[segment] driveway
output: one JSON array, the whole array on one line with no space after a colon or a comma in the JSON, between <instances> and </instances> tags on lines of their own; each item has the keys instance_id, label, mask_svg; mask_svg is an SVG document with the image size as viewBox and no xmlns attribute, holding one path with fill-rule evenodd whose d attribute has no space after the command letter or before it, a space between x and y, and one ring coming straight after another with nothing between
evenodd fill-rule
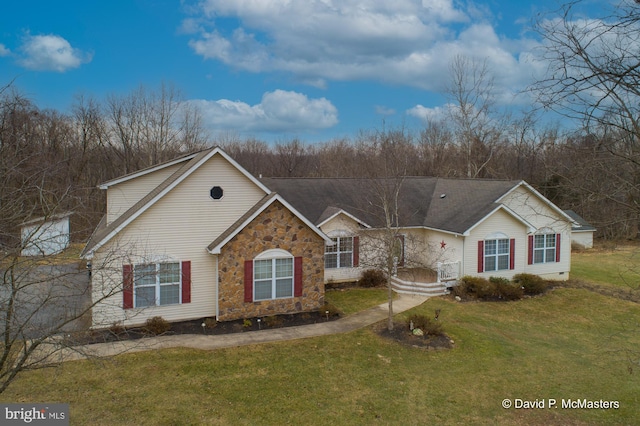
<instances>
[{"instance_id":1,"label":"driveway","mask_svg":"<svg viewBox=\"0 0 640 426\"><path fill-rule=\"evenodd\" d=\"M11 326L11 334L18 333L20 328L24 337L30 339L60 333L87 330L91 322L90 314L82 314L91 306L91 294L87 270L79 262L60 265L41 265L14 271L14 279L19 288L14 297L15 313ZM10 279L6 278L0 284L0 323L1 327L0 336L3 335L11 293Z\"/></svg>"}]
</instances>

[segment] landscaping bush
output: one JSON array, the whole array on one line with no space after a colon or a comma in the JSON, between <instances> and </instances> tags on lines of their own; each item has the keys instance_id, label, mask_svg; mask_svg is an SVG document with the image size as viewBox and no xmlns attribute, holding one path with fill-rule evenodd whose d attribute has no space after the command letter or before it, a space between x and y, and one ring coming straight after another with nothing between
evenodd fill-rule
<instances>
[{"instance_id":1,"label":"landscaping bush","mask_svg":"<svg viewBox=\"0 0 640 426\"><path fill-rule=\"evenodd\" d=\"M547 282L539 276L532 274L523 273L513 276L513 282L517 285L521 287L526 295L536 295L544 293L547 289Z\"/></svg>"},{"instance_id":2,"label":"landscaping bush","mask_svg":"<svg viewBox=\"0 0 640 426\"><path fill-rule=\"evenodd\" d=\"M489 276L489 281L497 286L500 285L504 285L509 284L512 282L508 279L503 277L499 277L491 276L490 278Z\"/></svg>"},{"instance_id":3,"label":"landscaping bush","mask_svg":"<svg viewBox=\"0 0 640 426\"><path fill-rule=\"evenodd\" d=\"M144 328L147 333L154 335L160 335L167 332L171 329L171 324L166 320L160 316L156 316L147 320Z\"/></svg>"},{"instance_id":4,"label":"landscaping bush","mask_svg":"<svg viewBox=\"0 0 640 426\"><path fill-rule=\"evenodd\" d=\"M385 275L383 271L374 269L370 269L363 272L360 279L358 280L357 284L359 287L370 288L383 286L387 283Z\"/></svg>"},{"instance_id":5,"label":"landscaping bush","mask_svg":"<svg viewBox=\"0 0 640 426\"><path fill-rule=\"evenodd\" d=\"M424 335L438 336L443 334L443 328L441 322L433 321L428 317L424 315L414 314L407 319L407 328L412 321L414 329L418 328L423 331Z\"/></svg>"},{"instance_id":6,"label":"landscaping bush","mask_svg":"<svg viewBox=\"0 0 640 426\"><path fill-rule=\"evenodd\" d=\"M465 276L462 277L458 286L459 287L458 291L469 297L480 299L489 299L497 296L496 285L485 278L479 277Z\"/></svg>"},{"instance_id":7,"label":"landscaping bush","mask_svg":"<svg viewBox=\"0 0 640 426\"><path fill-rule=\"evenodd\" d=\"M524 292L521 286L512 283L507 280L505 282L501 281L496 284L496 291L499 298L509 301L522 299Z\"/></svg>"}]
</instances>

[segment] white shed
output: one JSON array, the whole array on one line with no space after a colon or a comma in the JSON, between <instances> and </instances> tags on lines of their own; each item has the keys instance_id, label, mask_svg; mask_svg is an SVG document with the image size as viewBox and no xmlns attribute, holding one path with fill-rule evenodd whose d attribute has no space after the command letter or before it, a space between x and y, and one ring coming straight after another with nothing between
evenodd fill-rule
<instances>
[{"instance_id":1,"label":"white shed","mask_svg":"<svg viewBox=\"0 0 640 426\"><path fill-rule=\"evenodd\" d=\"M62 251L68 247L70 243L70 217L72 212L38 218L25 222L21 224L22 256L42 256L56 254Z\"/></svg>"},{"instance_id":2,"label":"white shed","mask_svg":"<svg viewBox=\"0 0 640 426\"><path fill-rule=\"evenodd\" d=\"M572 242L581 246L585 248L593 248L593 236L596 230L597 229L582 218L582 217L572 210L564 210L564 212L572 218L577 224L572 226L571 237Z\"/></svg>"}]
</instances>

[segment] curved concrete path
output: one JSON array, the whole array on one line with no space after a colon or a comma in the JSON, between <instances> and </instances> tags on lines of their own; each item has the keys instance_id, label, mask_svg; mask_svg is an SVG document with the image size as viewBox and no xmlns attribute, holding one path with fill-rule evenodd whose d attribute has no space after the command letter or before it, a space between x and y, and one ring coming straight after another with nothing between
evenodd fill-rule
<instances>
[{"instance_id":1,"label":"curved concrete path","mask_svg":"<svg viewBox=\"0 0 640 426\"><path fill-rule=\"evenodd\" d=\"M153 337L109 343L94 344L81 347L76 351L69 351L65 353L60 353L61 361L67 361L95 357L106 357L120 354L177 347L182 347L206 350L234 347L279 341L300 339L325 335L344 333L356 330L376 323L388 317L388 306L386 302L377 306L334 321L306 325L220 335L201 335L189 334ZM426 301L429 297L414 295L398 294L393 303L394 315L403 312L419 305Z\"/></svg>"}]
</instances>

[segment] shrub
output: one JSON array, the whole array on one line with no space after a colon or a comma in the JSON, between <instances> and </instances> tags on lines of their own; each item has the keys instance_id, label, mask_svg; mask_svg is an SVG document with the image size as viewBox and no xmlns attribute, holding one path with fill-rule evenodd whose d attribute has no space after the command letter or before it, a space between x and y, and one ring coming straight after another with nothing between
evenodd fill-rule
<instances>
[{"instance_id":1,"label":"shrub","mask_svg":"<svg viewBox=\"0 0 640 426\"><path fill-rule=\"evenodd\" d=\"M547 290L547 284L542 278L538 276L533 274L522 273L514 276L513 281L514 283L522 288L525 294L530 295L535 295L543 293Z\"/></svg>"},{"instance_id":2,"label":"shrub","mask_svg":"<svg viewBox=\"0 0 640 426\"><path fill-rule=\"evenodd\" d=\"M360 279L358 280L357 284L359 287L370 288L382 286L386 284L386 278L384 272L380 270L374 269L370 269L363 272Z\"/></svg>"},{"instance_id":3,"label":"shrub","mask_svg":"<svg viewBox=\"0 0 640 426\"><path fill-rule=\"evenodd\" d=\"M497 286L500 285L504 285L509 284L511 283L509 279L503 277L499 277L491 276L490 278L489 276L489 281Z\"/></svg>"},{"instance_id":4,"label":"shrub","mask_svg":"<svg viewBox=\"0 0 640 426\"><path fill-rule=\"evenodd\" d=\"M462 287L458 290L467 296L479 299L489 299L497 296L496 285L483 277L463 276L458 287Z\"/></svg>"},{"instance_id":5,"label":"shrub","mask_svg":"<svg viewBox=\"0 0 640 426\"><path fill-rule=\"evenodd\" d=\"M443 328L440 322L433 321L428 317L424 315L414 314L407 319L407 324L413 323L413 327L421 329L425 335L438 336L443 334Z\"/></svg>"},{"instance_id":6,"label":"shrub","mask_svg":"<svg viewBox=\"0 0 640 426\"><path fill-rule=\"evenodd\" d=\"M244 319L243 322L243 328L248 328L252 327L252 323L251 319Z\"/></svg>"},{"instance_id":7,"label":"shrub","mask_svg":"<svg viewBox=\"0 0 640 426\"><path fill-rule=\"evenodd\" d=\"M280 327L284 322L283 318L277 315L272 315L274 316L268 316L264 318L263 317L263 322L267 327L274 328Z\"/></svg>"},{"instance_id":8,"label":"shrub","mask_svg":"<svg viewBox=\"0 0 640 426\"><path fill-rule=\"evenodd\" d=\"M171 324L166 320L160 316L156 316L146 320L144 328L147 333L154 335L160 335L167 332L171 329Z\"/></svg>"},{"instance_id":9,"label":"shrub","mask_svg":"<svg viewBox=\"0 0 640 426\"><path fill-rule=\"evenodd\" d=\"M496 291L499 297L504 300L509 300L509 301L522 299L524 292L521 286L512 283L507 280L503 281L496 282Z\"/></svg>"}]
</instances>

